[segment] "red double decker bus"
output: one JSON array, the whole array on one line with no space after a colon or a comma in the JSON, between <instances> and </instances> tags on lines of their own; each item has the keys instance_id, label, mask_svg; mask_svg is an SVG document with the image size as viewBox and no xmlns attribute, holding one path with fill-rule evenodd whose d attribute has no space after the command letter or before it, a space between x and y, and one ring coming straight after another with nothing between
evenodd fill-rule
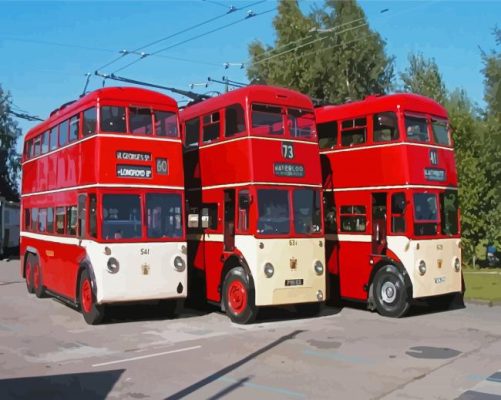
<instances>
[{"instance_id":1,"label":"red double decker bus","mask_svg":"<svg viewBox=\"0 0 501 400\"><path fill-rule=\"evenodd\" d=\"M188 262L192 280L203 284L190 286L189 296L204 294L208 301L220 305L234 322L247 323L253 320L261 306L296 304L301 312L314 314L325 297L324 246L321 199L321 174L313 106L307 97L291 90L257 85L238 89L187 107L180 112L185 150L186 195L188 202Z\"/></svg>"},{"instance_id":2,"label":"red double decker bus","mask_svg":"<svg viewBox=\"0 0 501 400\"><path fill-rule=\"evenodd\" d=\"M171 312L177 298L185 297L187 292L186 243L184 224L184 177L182 165L182 145L178 128L178 109L174 99L155 92L137 88L114 87L97 90L54 111L49 118L27 133L24 146L22 191L21 270L29 291L42 298L47 292L79 307L87 323L94 324L102 321L107 304L158 299L165 312Z\"/></svg>"},{"instance_id":3,"label":"red double decker bus","mask_svg":"<svg viewBox=\"0 0 501 400\"><path fill-rule=\"evenodd\" d=\"M378 97L370 96L364 100L337 106L325 106L316 109L316 114L323 175L326 240L326 256L333 294L345 299L364 301L384 315L398 317L406 314L412 299L433 297L436 302L447 303L462 287L460 236L457 190L457 175L446 110L433 100L413 94L396 94Z\"/></svg>"}]
</instances>

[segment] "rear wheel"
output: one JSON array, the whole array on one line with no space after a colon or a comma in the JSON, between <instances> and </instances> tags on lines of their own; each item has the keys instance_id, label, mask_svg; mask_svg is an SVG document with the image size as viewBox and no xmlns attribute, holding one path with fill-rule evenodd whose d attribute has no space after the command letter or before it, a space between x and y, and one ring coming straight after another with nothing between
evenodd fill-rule
<instances>
[{"instance_id":1,"label":"rear wheel","mask_svg":"<svg viewBox=\"0 0 501 400\"><path fill-rule=\"evenodd\" d=\"M227 314L234 323L245 324L253 322L257 315L258 309L255 305L254 291L251 289L248 276L242 267L236 267L229 271L224 281L223 290L223 297L224 307Z\"/></svg>"},{"instance_id":2,"label":"rear wheel","mask_svg":"<svg viewBox=\"0 0 501 400\"><path fill-rule=\"evenodd\" d=\"M87 270L84 270L81 275L79 293L79 302L80 306L84 319L88 324L92 325L99 324L103 320L105 312L105 306L96 304L96 299L95 294L92 287L92 283L89 274Z\"/></svg>"},{"instance_id":3,"label":"rear wheel","mask_svg":"<svg viewBox=\"0 0 501 400\"><path fill-rule=\"evenodd\" d=\"M37 256L34 256L33 271L33 285L35 294L38 298L42 298L45 297L45 287L43 286L43 282L41 269L40 262Z\"/></svg>"},{"instance_id":4,"label":"rear wheel","mask_svg":"<svg viewBox=\"0 0 501 400\"><path fill-rule=\"evenodd\" d=\"M387 265L377 271L373 281L373 288L374 302L377 310L381 315L391 317L398 318L403 316L408 312L410 305L403 275L400 272L394 265Z\"/></svg>"},{"instance_id":5,"label":"rear wheel","mask_svg":"<svg viewBox=\"0 0 501 400\"><path fill-rule=\"evenodd\" d=\"M25 257L26 258L25 265L25 278L27 290L30 293L34 293L33 276L33 269L34 257L31 253L27 253Z\"/></svg>"}]
</instances>

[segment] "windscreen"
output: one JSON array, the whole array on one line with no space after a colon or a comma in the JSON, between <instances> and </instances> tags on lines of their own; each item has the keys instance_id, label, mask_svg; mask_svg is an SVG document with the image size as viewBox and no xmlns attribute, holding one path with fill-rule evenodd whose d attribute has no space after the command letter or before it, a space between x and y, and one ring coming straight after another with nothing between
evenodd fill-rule
<instances>
[{"instance_id":1,"label":"windscreen","mask_svg":"<svg viewBox=\"0 0 501 400\"><path fill-rule=\"evenodd\" d=\"M424 193L414 193L414 220L415 218L414 228L415 234L419 236L434 235L437 233L437 227L439 218L437 198L436 194Z\"/></svg>"},{"instance_id":2,"label":"windscreen","mask_svg":"<svg viewBox=\"0 0 501 400\"><path fill-rule=\"evenodd\" d=\"M139 195L120 194L108 194L103 196L103 210L102 233L103 239L110 240L116 240L137 238L141 238L142 234L141 213L141 204Z\"/></svg>"},{"instance_id":3,"label":"windscreen","mask_svg":"<svg viewBox=\"0 0 501 400\"><path fill-rule=\"evenodd\" d=\"M455 235L459 233L459 220L458 197L456 191L446 191L440 195L441 217L441 225L442 233L446 235Z\"/></svg>"},{"instance_id":4,"label":"windscreen","mask_svg":"<svg viewBox=\"0 0 501 400\"><path fill-rule=\"evenodd\" d=\"M257 229L258 233L265 235L286 234L290 233L290 213L288 190L270 189L262 189L258 191L258 222Z\"/></svg>"},{"instance_id":5,"label":"windscreen","mask_svg":"<svg viewBox=\"0 0 501 400\"><path fill-rule=\"evenodd\" d=\"M182 221L181 196L178 194L147 194L146 197L147 219L147 232L148 238L178 238L182 236Z\"/></svg>"},{"instance_id":6,"label":"windscreen","mask_svg":"<svg viewBox=\"0 0 501 400\"><path fill-rule=\"evenodd\" d=\"M317 190L306 189L302 189L293 191L294 222L295 232L299 234L308 234L320 232L321 225L320 196Z\"/></svg>"}]
</instances>

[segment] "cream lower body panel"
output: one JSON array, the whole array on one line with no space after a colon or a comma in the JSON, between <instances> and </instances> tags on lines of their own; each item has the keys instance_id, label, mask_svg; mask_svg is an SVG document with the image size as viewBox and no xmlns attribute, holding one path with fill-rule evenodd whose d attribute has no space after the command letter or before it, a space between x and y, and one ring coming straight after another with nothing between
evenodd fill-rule
<instances>
[{"instance_id":1,"label":"cream lower body panel","mask_svg":"<svg viewBox=\"0 0 501 400\"><path fill-rule=\"evenodd\" d=\"M461 269L459 272L455 270L454 265L456 259L461 259L460 239L456 238L427 239L423 240L410 239L402 236L388 236L387 239L389 249L396 254L406 269L412 283L413 289L413 298L420 298L458 292L462 291L462 278ZM426 263L426 272L423 276L419 273L418 266L421 259Z\"/></svg>"},{"instance_id":2,"label":"cream lower body panel","mask_svg":"<svg viewBox=\"0 0 501 400\"><path fill-rule=\"evenodd\" d=\"M236 235L235 244L237 248L243 255L251 271L255 288L255 305L260 306L266 306L325 301L326 289L325 252L324 238L270 239L258 239L252 236ZM269 261L274 267L274 275L269 279L264 272L264 266ZM315 272L314 265L316 261L320 261L324 267L324 271L320 276ZM303 279L303 285L286 286L285 281ZM296 268L291 268L291 259L296 259ZM260 248L261 242L264 248ZM317 296L321 293L321 299Z\"/></svg>"},{"instance_id":3,"label":"cream lower body panel","mask_svg":"<svg viewBox=\"0 0 501 400\"><path fill-rule=\"evenodd\" d=\"M137 301L176 298L185 298L187 294L187 273L186 242L148 243L118 243L102 244L94 242L90 242L81 244L86 248L88 260L92 266L94 272L97 289L97 303L107 303ZM110 273L107 268L107 262L111 256L119 261L120 265L118 272ZM174 268L174 259L177 255L184 260L185 268L181 273ZM105 247L111 248L111 255L105 255ZM182 285L182 291L178 290Z\"/></svg>"}]
</instances>

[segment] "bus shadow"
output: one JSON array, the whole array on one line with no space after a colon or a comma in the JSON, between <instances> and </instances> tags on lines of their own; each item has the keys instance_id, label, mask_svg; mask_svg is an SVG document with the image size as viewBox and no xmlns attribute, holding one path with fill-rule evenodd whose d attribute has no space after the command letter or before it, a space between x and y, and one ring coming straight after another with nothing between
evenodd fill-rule
<instances>
[{"instance_id":1,"label":"bus shadow","mask_svg":"<svg viewBox=\"0 0 501 400\"><path fill-rule=\"evenodd\" d=\"M0 379L0 391L2 399L28 399L35 398L44 399L48 398L55 399L80 399L84 400L91 399L103 399L107 397L126 369L104 371L43 376L26 377L5 379Z\"/></svg>"},{"instance_id":2,"label":"bus shadow","mask_svg":"<svg viewBox=\"0 0 501 400\"><path fill-rule=\"evenodd\" d=\"M330 316L338 314L342 311L343 306L335 306L323 305L319 313L314 315L308 315L308 313L304 313L297 311L293 305L285 305L287 306L268 307L264 307L260 309L255 323L261 323L286 321L315 318L320 317Z\"/></svg>"},{"instance_id":3,"label":"bus shadow","mask_svg":"<svg viewBox=\"0 0 501 400\"><path fill-rule=\"evenodd\" d=\"M462 297L458 295L454 297L450 303L444 302L442 303L431 300L423 300L417 301L413 303L409 312L406 317L410 318L413 317L449 312L449 311L465 309L466 306Z\"/></svg>"}]
</instances>

